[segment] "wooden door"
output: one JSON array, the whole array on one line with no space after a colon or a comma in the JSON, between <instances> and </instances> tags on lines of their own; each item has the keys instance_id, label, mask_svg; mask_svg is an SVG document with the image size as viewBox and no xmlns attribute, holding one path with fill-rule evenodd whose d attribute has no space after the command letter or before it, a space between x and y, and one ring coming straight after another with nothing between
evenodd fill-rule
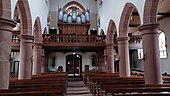
<instances>
[{"instance_id":1,"label":"wooden door","mask_svg":"<svg viewBox=\"0 0 170 96\"><path fill-rule=\"evenodd\" d=\"M78 54L74 54L66 56L66 70L68 74L68 76L73 77L77 77L81 76L82 70L82 56Z\"/></svg>"}]
</instances>

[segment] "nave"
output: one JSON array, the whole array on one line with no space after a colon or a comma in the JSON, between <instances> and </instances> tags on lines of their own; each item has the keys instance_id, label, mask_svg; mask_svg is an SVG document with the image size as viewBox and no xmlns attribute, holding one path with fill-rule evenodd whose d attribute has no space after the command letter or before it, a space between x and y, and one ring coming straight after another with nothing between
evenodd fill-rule
<instances>
[{"instance_id":1,"label":"nave","mask_svg":"<svg viewBox=\"0 0 170 96\"><path fill-rule=\"evenodd\" d=\"M82 76L83 77L78 79L72 78L68 78L68 74L65 72L44 73L42 74L36 75L32 75L31 79L24 79L20 80L15 77L10 78L9 87L9 89L1 89L0 92L0 96L169 96L170 94L170 77L167 75L162 77L163 81L163 84L146 84L145 80L145 76L141 76L133 73L130 77L119 77L119 73L113 73L99 72L93 71L95 72L83 72Z\"/></svg>"},{"instance_id":2,"label":"nave","mask_svg":"<svg viewBox=\"0 0 170 96\"><path fill-rule=\"evenodd\" d=\"M90 92L88 88L86 87L83 81L77 80L70 80L69 82L68 80L67 92L67 96L93 96Z\"/></svg>"}]
</instances>

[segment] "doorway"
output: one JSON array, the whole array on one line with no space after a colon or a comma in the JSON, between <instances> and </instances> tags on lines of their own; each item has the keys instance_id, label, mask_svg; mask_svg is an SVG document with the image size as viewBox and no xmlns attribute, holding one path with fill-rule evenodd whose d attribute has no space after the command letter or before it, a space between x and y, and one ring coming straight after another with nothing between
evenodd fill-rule
<instances>
[{"instance_id":1,"label":"doorway","mask_svg":"<svg viewBox=\"0 0 170 96\"><path fill-rule=\"evenodd\" d=\"M67 72L69 77L73 77L73 78L77 77L81 77L82 69L82 56L78 54L73 54L66 56L66 72Z\"/></svg>"}]
</instances>

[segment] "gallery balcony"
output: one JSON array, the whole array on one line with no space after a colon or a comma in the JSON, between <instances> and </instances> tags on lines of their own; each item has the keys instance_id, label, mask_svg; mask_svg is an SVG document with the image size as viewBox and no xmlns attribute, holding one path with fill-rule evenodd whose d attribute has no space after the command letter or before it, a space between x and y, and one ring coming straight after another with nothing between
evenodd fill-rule
<instances>
[{"instance_id":1,"label":"gallery balcony","mask_svg":"<svg viewBox=\"0 0 170 96\"><path fill-rule=\"evenodd\" d=\"M97 48L102 48L102 49L106 47L106 36L100 35L67 35L51 34L44 34L42 35L43 39L43 47L48 49L49 48L51 47L53 49L57 49L66 48L66 47L70 49L82 48L83 49L94 48L94 50ZM131 49L135 49L142 48L142 37L140 36L130 36L129 44L129 48ZM18 49L19 51L20 42L19 35L17 34L13 34L12 37L12 44L11 44L13 49ZM85 47L87 48L84 48Z\"/></svg>"},{"instance_id":2,"label":"gallery balcony","mask_svg":"<svg viewBox=\"0 0 170 96\"><path fill-rule=\"evenodd\" d=\"M66 35L50 34L43 34L43 46L96 46L100 47L101 46L105 46L105 42L106 36L96 35Z\"/></svg>"}]
</instances>

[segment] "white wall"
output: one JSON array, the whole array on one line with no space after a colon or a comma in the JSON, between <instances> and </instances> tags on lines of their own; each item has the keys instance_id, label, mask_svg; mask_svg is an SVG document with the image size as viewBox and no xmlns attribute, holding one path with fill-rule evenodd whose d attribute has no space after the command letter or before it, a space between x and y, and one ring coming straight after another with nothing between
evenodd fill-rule
<instances>
[{"instance_id":1,"label":"white wall","mask_svg":"<svg viewBox=\"0 0 170 96\"><path fill-rule=\"evenodd\" d=\"M164 19L160 21L159 20L160 26L160 30L161 28L164 32L166 37L167 49L168 57L165 59L161 59L161 62L162 72L168 72L166 73L170 74L170 69L169 71L170 65L170 56L169 58L170 54L169 56L170 52L170 26L169 21L170 23L170 18L168 17Z\"/></svg>"},{"instance_id":2,"label":"white wall","mask_svg":"<svg viewBox=\"0 0 170 96\"><path fill-rule=\"evenodd\" d=\"M136 7L138 11L141 18L141 23L143 23L143 16L142 12L143 14L144 4L145 0L104 0L104 1L101 8L100 9L98 5L98 12L99 12L98 14L101 20L100 23L101 23L100 26L102 30L103 28L104 32L107 32L108 25L110 20L112 19L115 23L118 33L119 35L119 32L118 27L119 29L119 24L121 16L124 6L127 2L129 2L133 3Z\"/></svg>"},{"instance_id":3,"label":"white wall","mask_svg":"<svg viewBox=\"0 0 170 96\"><path fill-rule=\"evenodd\" d=\"M32 30L34 25L35 20L39 15L40 19L42 31L43 34L43 32L45 27L47 27L47 18L49 11L49 1L47 0L28 0L29 5L31 13L32 21ZM11 5L12 15L11 13L13 19L14 16L14 11L16 4L18 0L11 0Z\"/></svg>"},{"instance_id":4,"label":"white wall","mask_svg":"<svg viewBox=\"0 0 170 96\"><path fill-rule=\"evenodd\" d=\"M96 6L97 2L94 0L49 0L50 2L50 6L49 10L52 11L58 11L58 5L61 5L62 7L69 2L74 1L76 1L80 3L85 9L89 8L90 5L90 12L92 13L96 13L97 15L97 7Z\"/></svg>"},{"instance_id":5,"label":"white wall","mask_svg":"<svg viewBox=\"0 0 170 96\"><path fill-rule=\"evenodd\" d=\"M59 52L53 52L49 54L49 61L48 62L49 66L47 67L52 68L51 63L52 65L52 57L56 56L54 57L56 57L56 62L55 60L56 66L55 67L57 70L58 66L63 66L65 72L66 70L66 56L69 55L73 54L73 52L65 52L67 53ZM76 54L82 55L82 71L86 70L85 69L84 66L87 65L89 65L89 70L91 70L95 67L93 66L92 65L91 58L90 57L95 54L97 53L93 52L86 52L84 53L80 52L76 52Z\"/></svg>"}]
</instances>

